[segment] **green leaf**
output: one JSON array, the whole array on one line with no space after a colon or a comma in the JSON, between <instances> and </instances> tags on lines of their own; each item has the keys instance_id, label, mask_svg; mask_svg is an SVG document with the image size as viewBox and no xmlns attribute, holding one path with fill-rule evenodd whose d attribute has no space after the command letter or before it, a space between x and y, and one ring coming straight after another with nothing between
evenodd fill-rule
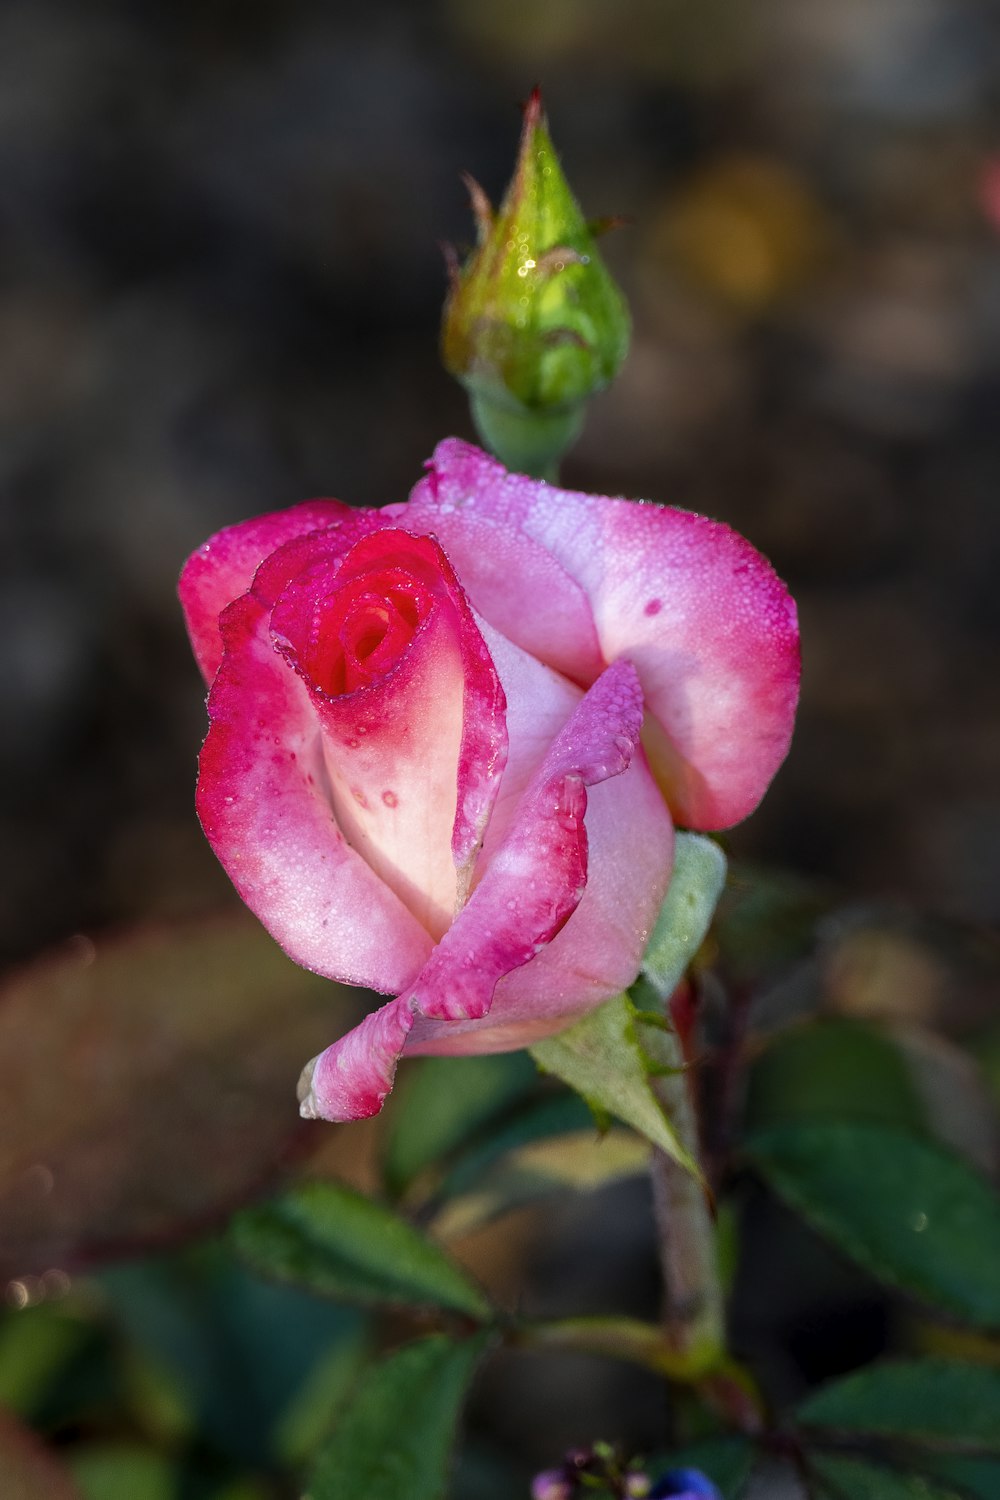
<instances>
[{"instance_id":1,"label":"green leaf","mask_svg":"<svg viewBox=\"0 0 1000 1500\"><path fill-rule=\"evenodd\" d=\"M178 1397L187 1404L189 1419L217 1448L247 1465L264 1466L273 1458L275 1428L291 1402L328 1351L357 1338L363 1316L354 1309L318 1301L299 1288L261 1280L233 1258L224 1247L211 1244L169 1259L149 1260L106 1269L100 1275L121 1326L164 1379L171 1378Z\"/></svg>"},{"instance_id":2,"label":"green leaf","mask_svg":"<svg viewBox=\"0 0 1000 1500\"><path fill-rule=\"evenodd\" d=\"M286 1465L297 1466L315 1453L349 1395L353 1390L368 1353L368 1335L360 1324L349 1336L334 1343L323 1358L317 1362L277 1423L274 1438L274 1450Z\"/></svg>"},{"instance_id":3,"label":"green leaf","mask_svg":"<svg viewBox=\"0 0 1000 1500\"><path fill-rule=\"evenodd\" d=\"M395 1093L388 1108L384 1168L386 1186L393 1195L401 1195L424 1169L448 1157L484 1125L502 1113L532 1088L537 1077L529 1059L521 1052L463 1058L430 1058L413 1065Z\"/></svg>"},{"instance_id":4,"label":"green leaf","mask_svg":"<svg viewBox=\"0 0 1000 1500\"><path fill-rule=\"evenodd\" d=\"M264 1206L242 1212L234 1222L232 1232L237 1251L264 1274L294 1283L322 1295L367 1304L382 1302L438 1306L482 1320L491 1317L491 1306L482 1291L438 1247L392 1211L348 1187L327 1180L299 1184Z\"/></svg>"},{"instance_id":5,"label":"green leaf","mask_svg":"<svg viewBox=\"0 0 1000 1500\"><path fill-rule=\"evenodd\" d=\"M905 1060L891 1040L874 1027L854 1020L826 1018L788 1027L773 1038L756 1061L750 1075L746 1111L749 1129L758 1130L782 1123L842 1119L891 1124L922 1132L926 1118Z\"/></svg>"},{"instance_id":6,"label":"green leaf","mask_svg":"<svg viewBox=\"0 0 1000 1500\"><path fill-rule=\"evenodd\" d=\"M904 1061L916 1092L925 1121L925 1133L970 1162L973 1167L988 1175L992 1174L996 1159L996 1113L986 1080L976 1062L963 1047L920 1026L898 1024L891 1027L889 1035Z\"/></svg>"},{"instance_id":7,"label":"green leaf","mask_svg":"<svg viewBox=\"0 0 1000 1500\"><path fill-rule=\"evenodd\" d=\"M713 933L727 972L738 981L755 981L804 957L814 947L817 923L830 911L833 894L815 882L789 872L733 862L728 883L720 902Z\"/></svg>"},{"instance_id":8,"label":"green leaf","mask_svg":"<svg viewBox=\"0 0 1000 1500\"><path fill-rule=\"evenodd\" d=\"M973 1048L995 1103L1000 1104L1000 1028L991 1028L975 1039Z\"/></svg>"},{"instance_id":9,"label":"green leaf","mask_svg":"<svg viewBox=\"0 0 1000 1500\"><path fill-rule=\"evenodd\" d=\"M988 1183L958 1158L931 1144L890 1128L852 1123L818 1123L775 1128L751 1137L746 1154L772 1188L821 1232L874 1276L977 1327L1000 1327L1000 1199Z\"/></svg>"},{"instance_id":10,"label":"green leaf","mask_svg":"<svg viewBox=\"0 0 1000 1500\"><path fill-rule=\"evenodd\" d=\"M592 1106L624 1121L697 1176L697 1167L668 1120L649 1080L655 1065L649 1050L651 1028L643 1025L645 1013L638 1011L626 995L621 995L600 1006L568 1029L535 1045L529 1050L540 1067L575 1088Z\"/></svg>"},{"instance_id":11,"label":"green leaf","mask_svg":"<svg viewBox=\"0 0 1000 1500\"><path fill-rule=\"evenodd\" d=\"M726 880L726 858L718 844L701 835L679 832L675 839L674 865L668 890L643 959L643 972L662 999L668 998L680 982L691 960L703 942L710 925Z\"/></svg>"},{"instance_id":12,"label":"green leaf","mask_svg":"<svg viewBox=\"0 0 1000 1500\"><path fill-rule=\"evenodd\" d=\"M472 1373L487 1344L484 1336L458 1344L440 1335L405 1346L371 1369L358 1388L312 1472L303 1500L401 1500L441 1500L445 1493L451 1454L460 1410Z\"/></svg>"},{"instance_id":13,"label":"green leaf","mask_svg":"<svg viewBox=\"0 0 1000 1500\"><path fill-rule=\"evenodd\" d=\"M80 1317L65 1313L57 1306L43 1303L35 1307L9 1313L0 1324L0 1404L21 1416L30 1417L35 1414L58 1376L75 1361L92 1337L92 1328Z\"/></svg>"},{"instance_id":14,"label":"green leaf","mask_svg":"<svg viewBox=\"0 0 1000 1500\"><path fill-rule=\"evenodd\" d=\"M947 1455L934 1455L921 1462L923 1466L931 1476L954 1486L965 1496L974 1497L974 1500L996 1500L1000 1493L1000 1461L982 1458Z\"/></svg>"},{"instance_id":15,"label":"green leaf","mask_svg":"<svg viewBox=\"0 0 1000 1500\"><path fill-rule=\"evenodd\" d=\"M884 1500L960 1500L955 1491L932 1485L921 1477L901 1473L851 1457L810 1453L809 1466L812 1473L823 1482L823 1500Z\"/></svg>"},{"instance_id":16,"label":"green leaf","mask_svg":"<svg viewBox=\"0 0 1000 1500\"><path fill-rule=\"evenodd\" d=\"M497 1168L498 1163L524 1146L557 1136L587 1131L594 1132L594 1117L586 1102L577 1095L559 1090L534 1101L508 1121L497 1124L484 1138L458 1157L440 1185L439 1196L446 1199L480 1189L485 1177ZM522 1053L535 1073L531 1058Z\"/></svg>"},{"instance_id":17,"label":"green leaf","mask_svg":"<svg viewBox=\"0 0 1000 1500\"><path fill-rule=\"evenodd\" d=\"M630 1131L614 1128L598 1138L592 1122L588 1129L528 1142L498 1160L468 1192L450 1201L434 1219L435 1232L447 1239L485 1223L510 1210L561 1190L592 1191L610 1182L645 1171L650 1156L648 1144Z\"/></svg>"},{"instance_id":18,"label":"green leaf","mask_svg":"<svg viewBox=\"0 0 1000 1500\"><path fill-rule=\"evenodd\" d=\"M566 1030L533 1046L530 1050L540 1068L561 1078L585 1098L597 1115L612 1115L630 1125L696 1176L699 1169L679 1137L649 1079L670 1069L676 1053L653 1028L663 1026L662 1017L636 1005L624 994L605 1003ZM672 994L705 936L725 880L726 860L716 843L699 835L680 833L676 837L674 866L668 891L643 960L642 980L636 988L639 994L645 982L660 1003Z\"/></svg>"},{"instance_id":19,"label":"green leaf","mask_svg":"<svg viewBox=\"0 0 1000 1500\"><path fill-rule=\"evenodd\" d=\"M797 1417L803 1425L906 1439L919 1443L1000 1452L1000 1371L983 1365L928 1359L875 1364L821 1389L798 1408Z\"/></svg>"},{"instance_id":20,"label":"green leaf","mask_svg":"<svg viewBox=\"0 0 1000 1500\"><path fill-rule=\"evenodd\" d=\"M154 1450L123 1444L94 1444L77 1450L72 1457L71 1466L78 1485L86 1500L134 1500L141 1496L143 1500L177 1500L180 1494L181 1476L175 1464Z\"/></svg>"}]
</instances>

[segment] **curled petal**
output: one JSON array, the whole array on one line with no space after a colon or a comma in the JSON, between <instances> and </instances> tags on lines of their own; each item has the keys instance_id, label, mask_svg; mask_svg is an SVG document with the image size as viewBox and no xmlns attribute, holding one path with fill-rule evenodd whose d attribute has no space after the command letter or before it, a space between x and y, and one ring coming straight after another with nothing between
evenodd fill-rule
<instances>
[{"instance_id":1,"label":"curled petal","mask_svg":"<svg viewBox=\"0 0 1000 1500\"><path fill-rule=\"evenodd\" d=\"M413 1024L413 1009L405 1000L395 1000L369 1015L339 1042L305 1066L299 1082L298 1094L302 1117L338 1121L367 1118L379 1112L393 1084L397 1063Z\"/></svg>"},{"instance_id":2,"label":"curled petal","mask_svg":"<svg viewBox=\"0 0 1000 1500\"><path fill-rule=\"evenodd\" d=\"M411 1030L400 1021L407 1011L413 1018L413 1037L422 1050L447 1052L452 1026L464 1037L459 1051L480 1051L467 1034L488 1015L499 980L533 961L556 936L578 906L587 886L587 788L626 775L637 748L642 719L642 695L634 669L624 660L609 668L582 700L552 744L521 798L517 813L469 899L413 981L402 994L321 1055L313 1065L303 1109L329 1119L360 1118L360 1101L381 1101L392 1072L389 1050L398 1042L397 1058ZM632 935L626 964L633 978L643 948ZM654 884L653 900L662 894L670 867L668 861ZM343 1080L358 1075L357 1091ZM349 1113L338 1112L347 1098L352 1100ZM496 1039L481 1050L497 1050Z\"/></svg>"},{"instance_id":3,"label":"curled petal","mask_svg":"<svg viewBox=\"0 0 1000 1500\"><path fill-rule=\"evenodd\" d=\"M478 1022L439 1022L417 1018L407 1053L460 1054L513 1050L553 1033L632 983L666 892L673 861L673 830L669 813L640 748L633 755L627 771L588 787L586 812L587 880L581 900L560 929L530 960L499 979L488 1015Z\"/></svg>"},{"instance_id":4,"label":"curled petal","mask_svg":"<svg viewBox=\"0 0 1000 1500\"><path fill-rule=\"evenodd\" d=\"M282 593L270 617L273 642L307 687L321 731L326 771L337 821L341 831L435 938L445 931L467 892L475 856L492 809L506 756L505 701L493 663L458 581L436 541L385 527L363 538L342 558L327 559L316 542L317 561L302 570Z\"/></svg>"},{"instance_id":5,"label":"curled petal","mask_svg":"<svg viewBox=\"0 0 1000 1500\"><path fill-rule=\"evenodd\" d=\"M605 667L590 602L583 588L549 551L524 531L504 525L473 508L453 506L446 499L433 507L433 533L456 562L461 559L459 576L478 613L511 640L522 642L525 610L530 610L532 638L545 644L544 661L574 682L585 685L593 681ZM401 527L420 529L422 511L413 502L386 508ZM424 483L432 490L435 476L433 470Z\"/></svg>"},{"instance_id":6,"label":"curled petal","mask_svg":"<svg viewBox=\"0 0 1000 1500\"><path fill-rule=\"evenodd\" d=\"M225 528L208 539L186 562L179 581L179 593L195 656L207 682L211 683L223 655L218 619L228 605L249 590L254 574L263 560L292 539L322 528L336 528L360 513L334 500L318 499Z\"/></svg>"},{"instance_id":7,"label":"curled petal","mask_svg":"<svg viewBox=\"0 0 1000 1500\"><path fill-rule=\"evenodd\" d=\"M222 617L227 650L209 697L210 728L201 754L197 806L208 839L245 902L294 960L326 976L391 992L413 979L433 947L430 936L398 897L348 844L336 823L329 797L315 714L305 686L274 649L268 636L266 612L251 593L234 602Z\"/></svg>"},{"instance_id":8,"label":"curled petal","mask_svg":"<svg viewBox=\"0 0 1000 1500\"><path fill-rule=\"evenodd\" d=\"M730 826L753 810L788 750L800 677L795 605L766 560L727 526L681 510L560 490L541 482L511 473L475 448L451 439L436 449L429 474L413 492L405 524L435 531L448 525L448 551L461 577L475 565L473 539L484 518L512 539L521 534L547 551L589 600L604 661L627 657L639 672L648 711L646 748L672 810L687 826L708 829ZM511 596L501 628L528 651L548 661L548 644L528 593L519 586L519 570L510 569ZM475 587L470 587L471 602L479 608Z\"/></svg>"}]
</instances>

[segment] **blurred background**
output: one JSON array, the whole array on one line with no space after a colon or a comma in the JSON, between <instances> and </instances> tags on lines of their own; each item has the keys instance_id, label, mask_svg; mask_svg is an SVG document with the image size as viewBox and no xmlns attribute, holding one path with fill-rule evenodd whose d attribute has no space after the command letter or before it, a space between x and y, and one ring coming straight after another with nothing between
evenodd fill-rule
<instances>
[{"instance_id":1,"label":"blurred background","mask_svg":"<svg viewBox=\"0 0 1000 1500\"><path fill-rule=\"evenodd\" d=\"M469 246L473 222L459 173L470 170L496 201L514 164L521 101L540 82L565 170L587 214L628 216L602 247L633 308L633 351L614 388L593 403L583 439L563 468L568 486L663 500L728 520L770 556L800 601L805 691L793 752L759 813L728 839L734 855L978 930L1000 917L1000 587L1000 12L985 0L577 0L391 3L344 9L309 0L106 3L7 0L0 13L0 838L0 951L13 964L72 934L203 912L234 900L193 817L194 758L204 730L203 689L190 657L173 588L184 556L217 527L318 494L374 505L404 498L440 436L472 436L464 394L440 369L436 341L446 278L441 243ZM566 1248L601 1244L608 1282L656 1296L652 1259L628 1237L647 1211L642 1195L596 1215L574 1208L535 1268L573 1306ZM904 971L908 995L951 993L924 957ZM565 1436L541 1403L534 1459ZM625 1403L638 1424L658 1400L651 1386ZM875 1344L882 1314L855 1297ZM588 1374L595 1423L605 1397Z\"/></svg>"},{"instance_id":2,"label":"blurred background","mask_svg":"<svg viewBox=\"0 0 1000 1500\"><path fill-rule=\"evenodd\" d=\"M229 899L192 815L194 756L203 731L202 688L189 659L173 588L184 555L218 526L319 493L370 504L404 498L439 436L471 433L464 395L440 368L435 347L445 280L441 241L469 245L473 226L459 172L472 171L496 199L513 164L521 98L540 80L566 170L587 214L630 217L603 245L634 311L633 352L615 388L594 403L584 438L563 471L572 486L663 499L729 520L770 555L801 601L805 663L803 708L792 756L759 814L731 838L734 850L872 891L908 894L946 914L990 921L1000 913L1000 693L996 692L1000 459L1000 15L979 0L754 0L656 0L379 4L347 12L317 3L65 4L8 0L0 15L0 546L2 837L0 947L12 960L77 930Z\"/></svg>"}]
</instances>

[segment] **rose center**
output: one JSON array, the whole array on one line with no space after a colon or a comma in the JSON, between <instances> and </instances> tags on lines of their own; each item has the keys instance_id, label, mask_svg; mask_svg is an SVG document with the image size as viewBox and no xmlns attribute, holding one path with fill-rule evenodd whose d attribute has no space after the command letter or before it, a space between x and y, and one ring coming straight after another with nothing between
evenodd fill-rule
<instances>
[{"instance_id":1,"label":"rose center","mask_svg":"<svg viewBox=\"0 0 1000 1500\"><path fill-rule=\"evenodd\" d=\"M381 681L396 668L442 597L446 597L433 542L387 529L359 541L335 568L326 562L295 577L274 606L271 622L273 642L314 691L332 700Z\"/></svg>"},{"instance_id":2,"label":"rose center","mask_svg":"<svg viewBox=\"0 0 1000 1500\"><path fill-rule=\"evenodd\" d=\"M382 679L400 660L432 607L432 597L417 579L407 576L398 567L368 572L342 583L317 603L303 664L315 686L331 698L349 693Z\"/></svg>"},{"instance_id":3,"label":"rose center","mask_svg":"<svg viewBox=\"0 0 1000 1500\"><path fill-rule=\"evenodd\" d=\"M380 606L371 606L366 610L359 611L355 619L350 622L350 645L356 660L359 664L373 654L382 643L389 628L390 616L387 608Z\"/></svg>"}]
</instances>

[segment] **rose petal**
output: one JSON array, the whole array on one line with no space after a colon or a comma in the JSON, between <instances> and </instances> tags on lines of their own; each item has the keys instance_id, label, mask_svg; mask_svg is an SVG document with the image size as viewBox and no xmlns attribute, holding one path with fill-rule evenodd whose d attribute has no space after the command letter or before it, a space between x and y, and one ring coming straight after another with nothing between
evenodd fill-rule
<instances>
[{"instance_id":1,"label":"rose petal","mask_svg":"<svg viewBox=\"0 0 1000 1500\"><path fill-rule=\"evenodd\" d=\"M586 812L587 882L581 901L559 932L528 962L498 980L488 1018L476 1023L417 1020L407 1053L460 1054L512 1050L562 1029L579 1015L627 987L633 981L667 890L673 859L673 827L668 811L640 748L625 772L588 787Z\"/></svg>"},{"instance_id":2,"label":"rose petal","mask_svg":"<svg viewBox=\"0 0 1000 1500\"><path fill-rule=\"evenodd\" d=\"M255 572L263 560L290 539L324 527L335 527L359 512L335 500L316 499L226 528L213 535L187 560L180 577L178 589L194 653L206 681L210 683L222 659L222 645L218 623L223 609L249 589Z\"/></svg>"},{"instance_id":3,"label":"rose petal","mask_svg":"<svg viewBox=\"0 0 1000 1500\"><path fill-rule=\"evenodd\" d=\"M349 842L435 938L445 932L467 892L474 859L491 812L506 757L505 701L493 663L459 583L437 542L384 526L331 565L321 557L288 585L272 613L272 636L307 686L322 732L326 768L338 825ZM388 653L371 680L344 692L341 638L346 631L349 644L358 632L371 634L367 664ZM340 673L335 687L316 676L331 671L331 661ZM368 675L368 668L351 657L349 675ZM397 597L408 613L397 617Z\"/></svg>"},{"instance_id":4,"label":"rose petal","mask_svg":"<svg viewBox=\"0 0 1000 1500\"><path fill-rule=\"evenodd\" d=\"M249 593L230 606L221 620L227 649L209 697L210 730L201 754L197 806L206 835L244 900L294 960L329 977L390 992L399 990L415 976L432 948L430 936L396 895L343 839L330 806L315 713L304 685L275 650L268 635L266 610Z\"/></svg>"},{"instance_id":5,"label":"rose petal","mask_svg":"<svg viewBox=\"0 0 1000 1500\"><path fill-rule=\"evenodd\" d=\"M298 1089L301 1116L308 1119L317 1118L336 1121L367 1118L378 1113L392 1087L397 1063L413 1024L413 1008L406 1000L396 999L369 1015L339 1042L311 1061L302 1072Z\"/></svg>"},{"instance_id":6,"label":"rose petal","mask_svg":"<svg viewBox=\"0 0 1000 1500\"><path fill-rule=\"evenodd\" d=\"M636 674L626 661L609 668L584 698L553 743L520 802L517 815L470 898L408 989L323 1053L307 1070L303 1112L329 1119L361 1118L378 1110L391 1085L394 1066L409 1033L405 1012L415 1015L413 1034L419 1050L436 1052L498 1050L496 1032L482 1050L469 1032L489 1011L499 979L533 960L555 937L580 902L587 884L587 788L624 775L636 750L642 718L642 698ZM654 880L643 929L647 933L669 875L669 840L666 859ZM631 933L626 964L619 953L609 961L633 978L641 956L643 935ZM617 826L618 839L630 852L637 829ZM560 986L579 985L580 974L576 972ZM616 974L611 989L594 998L604 998L620 984ZM460 1028L462 1043L455 1047L456 1026ZM552 972L546 982L561 985Z\"/></svg>"},{"instance_id":7,"label":"rose petal","mask_svg":"<svg viewBox=\"0 0 1000 1500\"><path fill-rule=\"evenodd\" d=\"M478 613L509 639L519 640L525 606L531 610L531 629L536 640L545 642L544 661L569 678L583 686L594 681L606 664L602 656L593 614L587 594L548 550L522 531L495 522L489 515L456 507L445 500L433 509L433 532L453 559L461 558L460 578ZM419 526L420 512L413 502L386 508L402 527ZM433 472L424 483L433 485Z\"/></svg>"},{"instance_id":8,"label":"rose petal","mask_svg":"<svg viewBox=\"0 0 1000 1500\"><path fill-rule=\"evenodd\" d=\"M509 553L513 560L518 532L545 548L588 596L605 661L627 656L638 669L647 705L647 748L672 810L689 826L706 829L729 826L752 811L789 748L800 673L794 603L766 560L727 526L680 510L560 490L523 476L512 475L477 449L453 439L437 446L429 476L414 488L406 523L448 532L448 551L461 578L474 577L476 543L483 516L510 538ZM534 593L521 585L522 572L512 564L509 576L511 602L502 627L514 642L548 661L546 630L539 628Z\"/></svg>"}]
</instances>

